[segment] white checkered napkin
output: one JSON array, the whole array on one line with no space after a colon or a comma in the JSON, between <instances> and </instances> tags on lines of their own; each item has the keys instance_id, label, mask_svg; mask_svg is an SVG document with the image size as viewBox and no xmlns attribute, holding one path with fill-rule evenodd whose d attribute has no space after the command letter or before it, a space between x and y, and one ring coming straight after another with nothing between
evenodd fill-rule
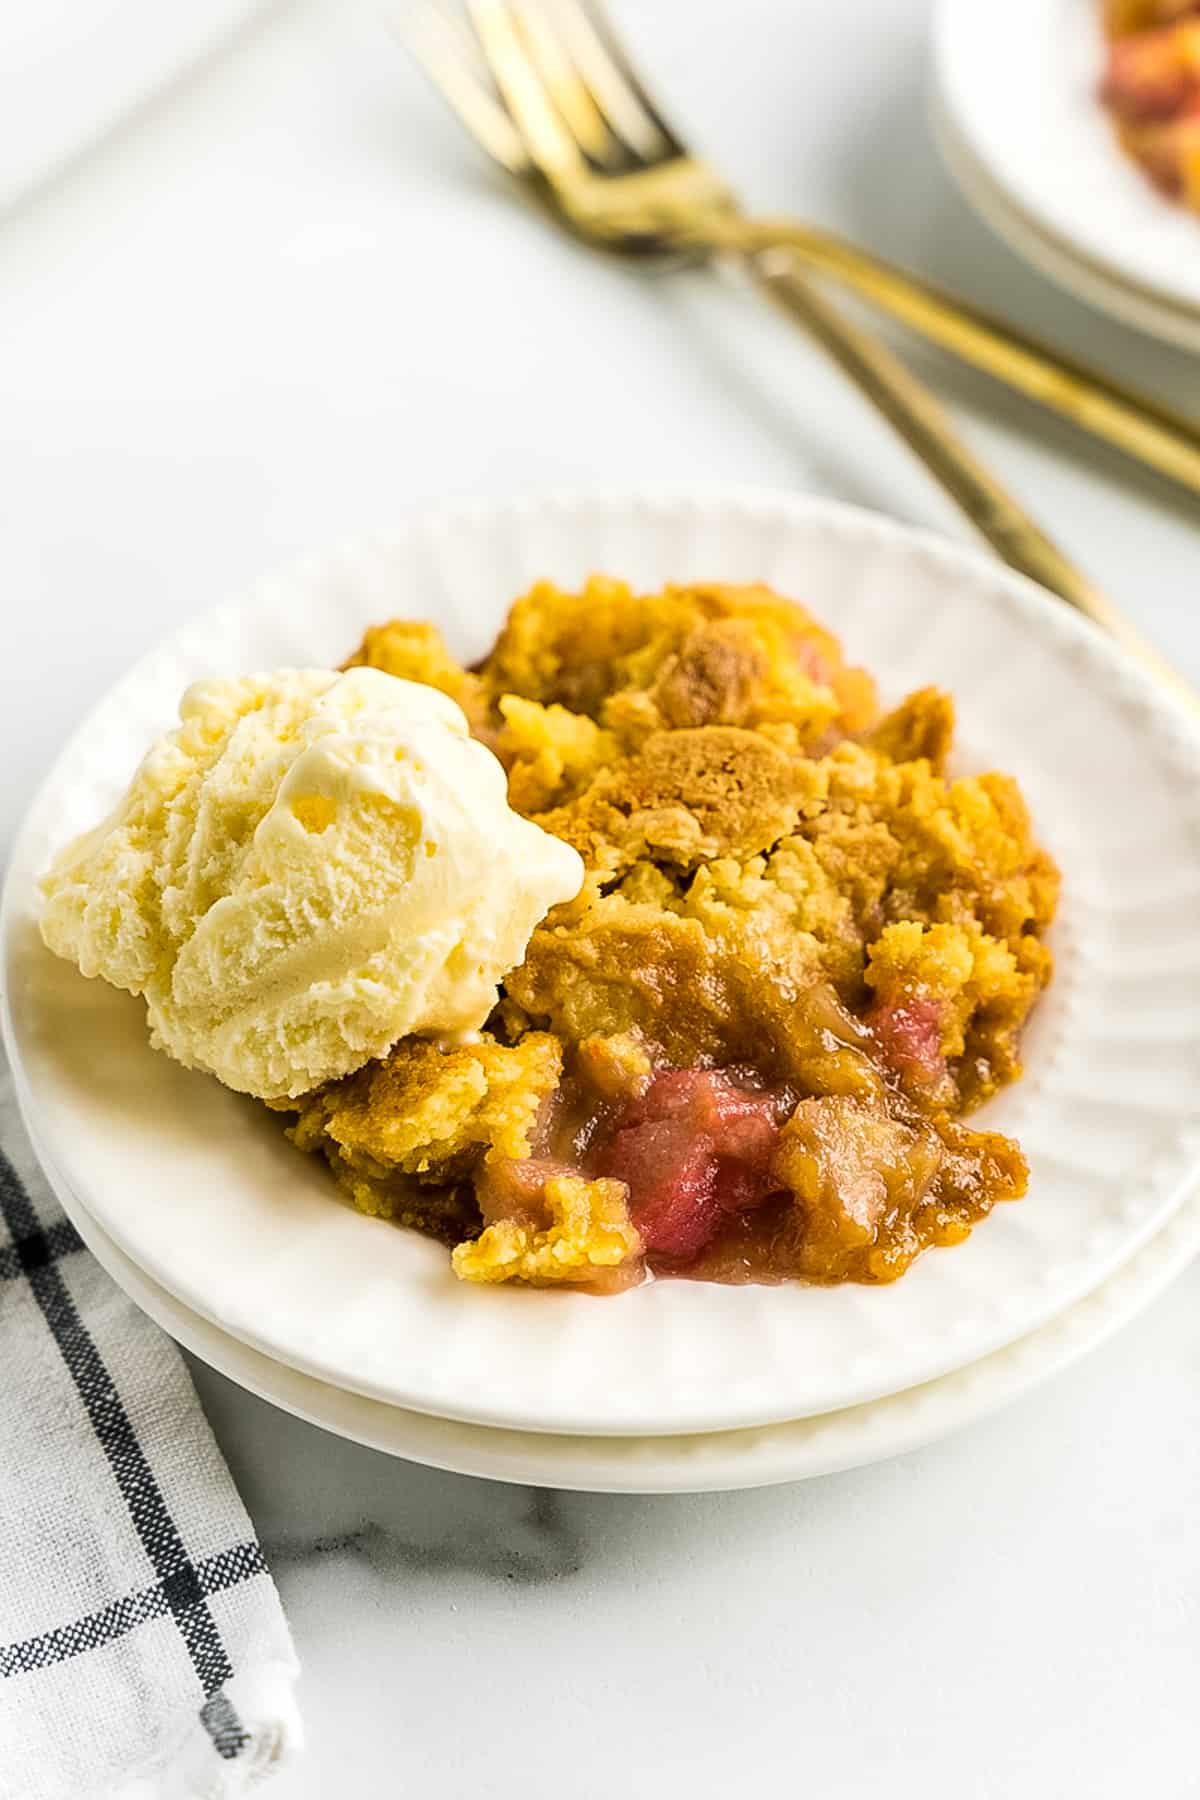
<instances>
[{"instance_id":1,"label":"white checkered napkin","mask_svg":"<svg viewBox=\"0 0 1200 1800\"><path fill-rule=\"evenodd\" d=\"M121 1293L82 1245L37 1168L14 1106L10 1077L0 1064L0 1800L177 1800L239 1796L276 1768L301 1737L293 1690L298 1667L289 1632L259 1546L174 1344Z\"/></svg>"}]
</instances>

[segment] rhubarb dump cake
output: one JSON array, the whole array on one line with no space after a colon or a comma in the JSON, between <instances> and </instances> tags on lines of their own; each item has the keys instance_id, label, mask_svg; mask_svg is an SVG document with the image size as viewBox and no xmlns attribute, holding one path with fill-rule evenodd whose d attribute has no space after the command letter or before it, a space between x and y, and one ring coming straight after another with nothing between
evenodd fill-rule
<instances>
[{"instance_id":1,"label":"rhubarb dump cake","mask_svg":"<svg viewBox=\"0 0 1200 1800\"><path fill-rule=\"evenodd\" d=\"M1105 0L1105 19L1110 41L1108 62L1102 85L1102 97L1114 119L1121 144L1163 192L1200 212L1200 0Z\"/></svg>"},{"instance_id":2,"label":"rhubarb dump cake","mask_svg":"<svg viewBox=\"0 0 1200 1800\"><path fill-rule=\"evenodd\" d=\"M371 629L352 661L447 693L507 770L509 806L582 858L582 887L537 924L480 1032L403 1037L388 1054L287 1104L295 1144L323 1156L356 1206L443 1239L461 1278L622 1289L651 1272L732 1281L890 1282L929 1246L958 1243L995 1203L1022 1195L1028 1171L1014 1141L967 1126L961 1117L1019 1074L1020 1031L1052 968L1042 934L1055 912L1059 877L1009 776L946 774L955 716L949 695L925 688L881 715L872 680L802 608L762 587L688 586L646 596L599 577L574 594L541 583L514 604L494 650L473 670L458 665L432 626L397 622Z\"/></svg>"}]
</instances>

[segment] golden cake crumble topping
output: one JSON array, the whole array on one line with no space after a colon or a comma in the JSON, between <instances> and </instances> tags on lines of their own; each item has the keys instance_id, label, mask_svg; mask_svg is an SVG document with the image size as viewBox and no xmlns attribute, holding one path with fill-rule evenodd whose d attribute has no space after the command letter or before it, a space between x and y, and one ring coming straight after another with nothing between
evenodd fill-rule
<instances>
[{"instance_id":1,"label":"golden cake crumble topping","mask_svg":"<svg viewBox=\"0 0 1200 1800\"><path fill-rule=\"evenodd\" d=\"M1020 1074L1019 1033L1052 968L1042 933L1055 913L1059 873L1035 841L1017 784L1003 774L947 775L955 712L949 695L926 688L880 717L873 681L801 607L761 586L692 585L648 595L597 577L573 595L542 582L515 603L493 652L473 671L458 665L432 626L397 622L372 628L353 660L448 692L507 769L511 806L579 851L587 870L580 894L545 917L475 1042L403 1039L387 1057L306 1097L291 1132L300 1149L322 1152L354 1204L454 1242L453 1268L465 1279L621 1288L651 1271L726 1280L891 1281L928 1246L960 1241L997 1201L1020 1196L1028 1175L1015 1143L965 1126L959 1117Z\"/></svg>"}]
</instances>

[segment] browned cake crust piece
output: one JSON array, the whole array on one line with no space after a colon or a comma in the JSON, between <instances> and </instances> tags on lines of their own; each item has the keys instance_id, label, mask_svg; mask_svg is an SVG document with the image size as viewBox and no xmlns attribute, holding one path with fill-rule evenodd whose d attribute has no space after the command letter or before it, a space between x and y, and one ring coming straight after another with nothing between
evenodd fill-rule
<instances>
[{"instance_id":1,"label":"browned cake crust piece","mask_svg":"<svg viewBox=\"0 0 1200 1800\"><path fill-rule=\"evenodd\" d=\"M1017 784L1001 774L947 776L955 713L949 695L925 688L880 717L871 680L802 608L762 587L700 584L645 595L603 577L572 594L542 582L516 602L492 654L473 672L456 664L432 626L395 622L371 630L355 658L451 693L507 766L512 804L581 851L587 871L582 893L542 922L479 1042L447 1047L406 1039L384 1060L309 1097L292 1132L301 1148L324 1151L355 1204L461 1241L454 1265L465 1278L622 1286L644 1265L718 1279L892 1280L928 1245L955 1242L995 1203L1024 1191L1026 1168L1017 1146L956 1119L1020 1073L1020 1031L1052 968L1042 934L1057 907L1058 869L1036 842Z\"/></svg>"}]
</instances>

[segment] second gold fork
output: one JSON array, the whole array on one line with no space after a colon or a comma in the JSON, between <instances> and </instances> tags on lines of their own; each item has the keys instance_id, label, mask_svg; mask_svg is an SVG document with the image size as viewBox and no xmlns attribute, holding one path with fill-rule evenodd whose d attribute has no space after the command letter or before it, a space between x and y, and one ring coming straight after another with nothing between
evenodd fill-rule
<instances>
[{"instance_id":1,"label":"second gold fork","mask_svg":"<svg viewBox=\"0 0 1200 1800\"><path fill-rule=\"evenodd\" d=\"M455 13L410 5L398 28L480 144L579 237L608 250L635 256L736 251L759 285L805 325L906 441L1006 561L1085 613L1196 704L1195 696L1099 590L1075 567L959 439L938 403L883 343L844 317L808 282L790 251L737 240L758 230L712 171L689 153L646 94L623 50L583 0L467 0L471 31Z\"/></svg>"}]
</instances>

